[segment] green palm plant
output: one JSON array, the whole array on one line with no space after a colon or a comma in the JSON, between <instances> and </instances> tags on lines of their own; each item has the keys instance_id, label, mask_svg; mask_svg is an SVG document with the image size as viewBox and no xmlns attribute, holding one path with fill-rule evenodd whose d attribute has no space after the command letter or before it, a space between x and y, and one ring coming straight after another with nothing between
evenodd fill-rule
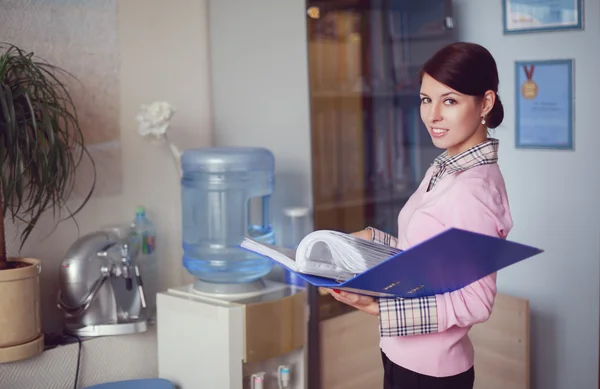
<instances>
[{"instance_id":1,"label":"green palm plant","mask_svg":"<svg viewBox=\"0 0 600 389\"><path fill-rule=\"evenodd\" d=\"M24 227L21 233L21 248L44 213L51 210L54 218L66 211L66 219L75 216L89 200L95 187L95 166L93 182L82 202L75 210L70 210L66 203L74 188L76 171L84 156L90 157L93 166L93 161L86 149L75 106L63 77L74 77L65 70L44 61L12 44L0 43L0 222L0 270L22 266L19 262L7 261L4 225L5 216L10 216L12 222L22 222Z\"/></svg>"}]
</instances>

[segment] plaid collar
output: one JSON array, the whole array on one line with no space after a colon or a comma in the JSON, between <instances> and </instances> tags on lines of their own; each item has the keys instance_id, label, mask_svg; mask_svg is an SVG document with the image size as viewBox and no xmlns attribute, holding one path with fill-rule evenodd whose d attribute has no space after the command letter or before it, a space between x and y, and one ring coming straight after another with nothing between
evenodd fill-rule
<instances>
[{"instance_id":1,"label":"plaid collar","mask_svg":"<svg viewBox=\"0 0 600 389\"><path fill-rule=\"evenodd\" d=\"M494 138L488 138L488 140L477 145L465 151L450 157L446 151L434 159L433 174L429 185L428 190L432 189L439 180L448 175L466 170L476 166L496 163L498 160L498 155L499 141Z\"/></svg>"},{"instance_id":2,"label":"plaid collar","mask_svg":"<svg viewBox=\"0 0 600 389\"><path fill-rule=\"evenodd\" d=\"M498 160L498 153L499 143L498 139L492 138L488 138L488 140L451 157L448 157L448 152L446 151L434 159L435 170L445 170L446 174L450 174L466 170L472 167L484 164L496 163Z\"/></svg>"}]
</instances>

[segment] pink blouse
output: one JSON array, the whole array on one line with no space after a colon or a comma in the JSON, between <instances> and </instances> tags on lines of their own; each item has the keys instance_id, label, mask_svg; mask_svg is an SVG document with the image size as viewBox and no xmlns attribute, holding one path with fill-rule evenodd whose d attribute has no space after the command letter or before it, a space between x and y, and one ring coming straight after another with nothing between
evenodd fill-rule
<instances>
[{"instance_id":1,"label":"pink blouse","mask_svg":"<svg viewBox=\"0 0 600 389\"><path fill-rule=\"evenodd\" d=\"M469 369L474 363L474 350L467 333L473 325L486 321L491 314L496 292L496 274L492 274L459 290L439 295L410 299L379 299L380 317L381 348L391 361L407 369L430 376L441 377L459 374ZM389 243L401 249L406 249L452 227L505 238L513 226L504 180L496 161L497 139L478 146L479 151L486 146L491 152L478 159L473 159L473 149L454 158L454 164L463 167L454 171L443 163L446 159L442 158L428 170L419 187L402 209L398 217L399 236L396 240L379 231L374 229L374 240ZM438 174L433 187L427 191L434 174Z\"/></svg>"}]
</instances>

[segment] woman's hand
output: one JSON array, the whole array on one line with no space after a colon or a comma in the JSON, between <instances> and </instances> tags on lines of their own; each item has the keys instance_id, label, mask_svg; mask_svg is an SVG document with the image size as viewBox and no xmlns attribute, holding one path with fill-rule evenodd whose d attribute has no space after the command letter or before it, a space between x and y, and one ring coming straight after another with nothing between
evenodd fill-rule
<instances>
[{"instance_id":1,"label":"woman's hand","mask_svg":"<svg viewBox=\"0 0 600 389\"><path fill-rule=\"evenodd\" d=\"M379 305L377 300L371 297L347 292L334 289L322 288L332 295L335 299L339 301L355 308L369 314L377 316L379 315Z\"/></svg>"},{"instance_id":2,"label":"woman's hand","mask_svg":"<svg viewBox=\"0 0 600 389\"><path fill-rule=\"evenodd\" d=\"M320 288L320 290L330 294L337 300L364 312L375 316L379 315L379 305L377 300L371 297L337 290L336 289ZM365 240L372 240L372 232L367 229L361 230L350 234Z\"/></svg>"}]
</instances>

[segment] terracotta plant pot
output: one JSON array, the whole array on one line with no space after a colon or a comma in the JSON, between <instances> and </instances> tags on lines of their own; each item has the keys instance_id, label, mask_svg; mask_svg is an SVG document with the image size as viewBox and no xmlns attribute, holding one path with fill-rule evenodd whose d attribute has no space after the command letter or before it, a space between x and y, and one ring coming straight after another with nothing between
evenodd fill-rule
<instances>
[{"instance_id":1,"label":"terracotta plant pot","mask_svg":"<svg viewBox=\"0 0 600 389\"><path fill-rule=\"evenodd\" d=\"M28 266L4 270L0 270L0 363L12 362L32 357L41 353L44 346L44 339L41 329L40 280L41 263L38 259L26 258L9 258L9 261L26 262Z\"/></svg>"}]
</instances>

